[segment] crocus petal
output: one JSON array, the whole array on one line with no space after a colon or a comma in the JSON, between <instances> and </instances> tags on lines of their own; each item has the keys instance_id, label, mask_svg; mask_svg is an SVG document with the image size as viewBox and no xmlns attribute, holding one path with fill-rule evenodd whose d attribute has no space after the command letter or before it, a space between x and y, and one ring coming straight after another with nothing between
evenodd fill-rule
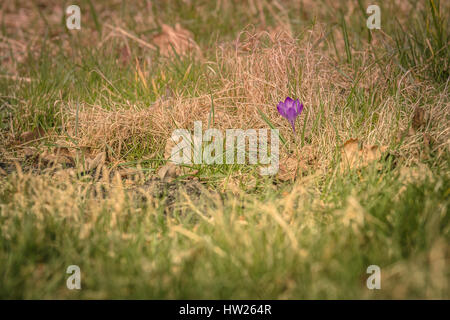
<instances>
[{"instance_id":1,"label":"crocus petal","mask_svg":"<svg viewBox=\"0 0 450 320\"><path fill-rule=\"evenodd\" d=\"M297 114L301 113L299 111L300 104L300 101L298 99L294 101L294 107Z\"/></svg>"},{"instance_id":2,"label":"crocus petal","mask_svg":"<svg viewBox=\"0 0 450 320\"><path fill-rule=\"evenodd\" d=\"M295 119L293 120L289 120L290 123L295 134Z\"/></svg>"},{"instance_id":3,"label":"crocus petal","mask_svg":"<svg viewBox=\"0 0 450 320\"><path fill-rule=\"evenodd\" d=\"M303 105L304 104L300 103L298 109L298 114L300 115L303 109Z\"/></svg>"},{"instance_id":4,"label":"crocus petal","mask_svg":"<svg viewBox=\"0 0 450 320\"><path fill-rule=\"evenodd\" d=\"M293 99L288 96L288 98L287 96L284 103L287 104L288 102L291 103L293 102Z\"/></svg>"},{"instance_id":5,"label":"crocus petal","mask_svg":"<svg viewBox=\"0 0 450 320\"><path fill-rule=\"evenodd\" d=\"M281 115L286 118L287 117L286 112L285 104L283 102L279 102L278 106L277 104L277 109L280 114Z\"/></svg>"},{"instance_id":6,"label":"crocus petal","mask_svg":"<svg viewBox=\"0 0 450 320\"><path fill-rule=\"evenodd\" d=\"M297 115L296 109L294 108L290 108L286 110L286 114L289 121L294 120L295 120L295 119Z\"/></svg>"},{"instance_id":7,"label":"crocus petal","mask_svg":"<svg viewBox=\"0 0 450 320\"><path fill-rule=\"evenodd\" d=\"M285 103L286 109L290 109L292 108L294 104L294 100L289 97L288 96L285 100L284 105Z\"/></svg>"}]
</instances>

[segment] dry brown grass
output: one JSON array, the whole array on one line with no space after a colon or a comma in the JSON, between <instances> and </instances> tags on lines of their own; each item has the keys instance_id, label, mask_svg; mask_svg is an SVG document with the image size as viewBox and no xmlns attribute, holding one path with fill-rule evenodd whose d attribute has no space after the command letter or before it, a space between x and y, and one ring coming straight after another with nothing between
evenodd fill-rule
<instances>
[{"instance_id":1,"label":"dry brown grass","mask_svg":"<svg viewBox=\"0 0 450 320\"><path fill-rule=\"evenodd\" d=\"M262 32L246 32L241 34L236 41L220 46L217 50L217 62L203 62L212 67L205 77L220 83L220 89L213 91L215 111L214 127L224 130L228 128L267 128L257 109L265 113L272 122L288 140L291 149L298 144L306 114L305 142L308 147L306 157L316 159L314 167L326 170L332 161L335 148L351 138L358 138L366 143L388 147L396 143L399 137L406 139L400 148L402 157L409 163L419 160L425 132L427 139L433 141L433 149L441 154L448 148L449 136L449 125L448 120L449 102L445 92L436 93L430 84L416 81L406 76L400 77L394 74L392 62L381 68L376 64L370 51L355 52L362 60L361 72L352 76L351 66L344 64L338 65L324 52L313 46L324 34L322 27L318 26L307 32L303 39L294 39L288 31ZM152 152L151 156L162 155L165 143L175 128L193 129L193 121L201 120L206 126L211 110L211 95L194 97L176 96L167 100L159 100L153 105L146 107L132 107L127 108L83 105L77 118L74 104L67 107L67 120L63 127L72 137L76 137L81 145L109 152L114 151L110 156L115 161L121 161L129 149L137 144L147 145ZM299 97L306 109L297 124L297 137L294 136L287 122L277 114L275 105L289 95ZM355 88L363 98L369 96L369 90L376 90L378 99L373 105L345 105L355 80L359 80ZM406 132L417 107L425 108L426 114L422 129ZM392 95L389 81L393 81L398 89L397 96ZM292 83L292 78L302 79L295 88L289 88L287 83ZM430 106L423 97L438 95L436 99ZM289 156L283 147L282 160ZM350 75L351 79L346 78L342 73ZM362 121L362 112L366 113Z\"/></svg>"},{"instance_id":2,"label":"dry brown grass","mask_svg":"<svg viewBox=\"0 0 450 320\"><path fill-rule=\"evenodd\" d=\"M284 1L248 0L244 5L260 24L247 26L232 40L219 39L211 49L198 40L187 20L156 30L163 22L151 13L152 1L139 1L137 14L127 21L106 5L121 6L121 0L94 3L104 28L100 34L91 20L84 25L84 36L72 34L78 44L113 55L119 71L132 70L110 80L102 72L102 57L83 67L97 78L91 83L95 94L85 94L75 85L52 96L45 91L52 83L42 89L58 112L50 116L58 125L45 129L18 118L37 119L45 116L46 106L33 104L38 91L24 97L12 90L1 108L21 110L15 118L6 116L7 129L0 131L0 214L1 222L0 270L10 276L0 288L1 298L74 298L65 286L62 264L84 261L82 298L188 298L391 298L448 298L448 202L449 104L448 83L438 89L431 83L413 78L411 71L400 71L395 59L386 54L385 45L393 46L392 39L382 32L373 35L372 45L352 46L353 64L345 61L344 36L335 22L322 20L341 9L348 22L360 11L356 1ZM164 162L171 150L169 137L176 128L193 129L193 121L202 121L204 130L209 120L214 101L214 127L223 130L230 128L268 128L258 111L262 111L287 140L288 149L281 146L280 170L275 179L265 179L244 168L229 172L212 169L184 168L185 177ZM63 32L56 1L8 1L0 5L8 35L17 30L15 36L0 37L0 48L11 50L15 63L5 54L0 62L11 79L33 84L44 79L22 79L20 67L27 54L38 56L44 31L49 31L48 53L50 62L60 47L72 59L69 36ZM173 86L174 94L161 94L181 73L171 73L170 45L181 56L188 52L196 57L187 69L201 67L204 71L194 84L181 81L192 91ZM296 124L296 135L275 106L288 95L302 100L305 109ZM375 292L365 288L367 262L381 265L383 290ZM341 157L352 169L387 156L395 159L396 169L386 171L381 160L373 170L359 170L343 175L348 166L335 164ZM218 0L215 13L205 12L205 3L195 9L202 13L218 15L242 1ZM321 22L295 29L287 8L306 20L315 17ZM412 8L396 0L391 6L398 9L399 20L404 22ZM119 83L139 86L152 93L141 99L138 88L111 88ZM164 74L157 89L152 78ZM46 26L36 8L40 9L50 25ZM81 63L84 57L74 55L75 63ZM269 27L268 11L276 26ZM164 57L154 56L157 46ZM330 35L335 39L337 55ZM134 102L126 100L136 94Z\"/></svg>"},{"instance_id":3,"label":"dry brown grass","mask_svg":"<svg viewBox=\"0 0 450 320\"><path fill-rule=\"evenodd\" d=\"M167 140L175 128L193 128L193 121L200 120L206 125L211 111L211 95L214 99L215 112L214 125L218 129L237 128L267 128L258 111L262 111L287 139L291 150L298 149L300 134L305 123L304 147L300 152L303 163L314 169L325 169L329 167L336 148L353 137L367 144L389 147L401 140L400 154L410 164L416 162L433 152L440 157L448 150L449 136L449 111L448 88L437 93L431 84L417 81L409 75L397 76L395 62L387 56L381 65L377 63L372 50L352 51L353 56L362 61L356 74L352 65L337 61L327 25L319 23L303 32L300 38L293 37L291 25L285 22L286 6L283 2L249 1L249 10L258 15L263 10L271 11L279 27L248 28L240 33L235 40L217 45L215 61L201 60L209 71L202 76L218 88L207 94L199 90L194 97L176 95L168 99L159 99L152 106L132 105L123 106L111 100L111 105L82 105L77 115L76 105L62 106L60 116L63 120L63 130L76 140L66 142L71 147L88 147L95 153L105 151L108 155L108 160L116 164L123 161L134 148L146 146L148 158L162 158ZM160 34L139 38L128 32L118 14L104 9L104 3L95 5L106 25L101 36L91 29L92 37L81 37L81 41L87 45L101 39L97 46L103 46L117 37L122 38L128 59L130 54L129 41L137 42L146 51L158 47L163 55L168 55L173 47L179 55L191 50L200 58L200 49L193 39L193 35L178 24L173 28L164 24ZM9 59L2 61L11 75L17 75L17 64L23 60L28 46L33 47L45 28L44 20L39 17L35 6L28 4L18 6L12 2L6 2L1 6L7 31L18 30L15 39L3 37L0 42L14 50L17 61L13 65ZM275 105L289 95L299 97L306 109L297 123L297 136L293 135L287 122L277 114ZM292 5L292 9L310 15L343 9L347 20L360 8L354 3L343 7L342 2L326 1L319 4L312 1L301 1ZM55 32L62 13L59 6L39 1L38 6ZM373 105L365 106L347 102L353 87L367 101L371 91L376 91L377 99ZM420 106L427 112L422 130L408 130L415 109ZM344 52L344 40L338 28L331 28L337 49ZM388 44L391 39L383 34L374 36L374 46ZM140 11L135 21L146 23L148 28L157 25ZM406 16L411 7L395 1L400 17ZM64 33L58 33L53 36L63 40L62 47L68 47L68 40ZM286 149L282 148L282 164L291 161ZM33 106L27 103L23 111L27 114L33 114ZM218 8L231 5L228 0L218 3ZM141 72L137 59L136 67L142 80L146 75ZM141 4L150 13L151 3ZM399 91L392 95L393 85ZM13 132L13 136L19 137L21 132ZM292 79L299 79L294 87ZM360 109L366 109L364 117ZM60 134L55 139L62 139Z\"/></svg>"}]
</instances>

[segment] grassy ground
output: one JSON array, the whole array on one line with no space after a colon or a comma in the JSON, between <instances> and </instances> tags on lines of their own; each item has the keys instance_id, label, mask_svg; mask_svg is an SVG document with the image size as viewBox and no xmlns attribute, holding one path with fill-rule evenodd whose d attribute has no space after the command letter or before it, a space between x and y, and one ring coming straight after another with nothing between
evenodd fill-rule
<instances>
[{"instance_id":1,"label":"grassy ground","mask_svg":"<svg viewBox=\"0 0 450 320\"><path fill-rule=\"evenodd\" d=\"M7 1L0 5L0 285L0 298L194 298L310 299L450 298L449 159L449 4L444 1L381 1L381 30L369 30L366 26L366 1L207 1L181 0L159 1L85 1L79 1L82 17L81 30L66 30L64 11L72 3L56 1ZM277 127L287 144L280 145L280 170L276 176L260 176L258 167L250 165L197 165L175 169L167 162L174 128L191 128L197 119L218 129ZM288 122L277 113L276 104L287 96L298 98L305 104L294 134ZM66 267L77 264L81 270L81 290L66 289ZM366 285L368 265L381 267L381 290L369 290Z\"/></svg>"}]
</instances>

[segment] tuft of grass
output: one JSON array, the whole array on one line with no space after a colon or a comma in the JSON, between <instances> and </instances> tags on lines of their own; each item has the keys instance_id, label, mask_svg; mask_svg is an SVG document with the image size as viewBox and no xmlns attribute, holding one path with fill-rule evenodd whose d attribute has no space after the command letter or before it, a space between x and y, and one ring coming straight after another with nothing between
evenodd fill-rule
<instances>
[{"instance_id":1,"label":"tuft of grass","mask_svg":"<svg viewBox=\"0 0 450 320\"><path fill-rule=\"evenodd\" d=\"M409 22L408 29L402 28L400 24L395 36L399 62L406 70L413 69L416 77L434 80L439 83L446 83L449 78L449 69L450 53L449 49L450 37L448 26L448 19L446 19L441 10L441 5L439 0L428 0L426 10L422 11L420 16Z\"/></svg>"}]
</instances>

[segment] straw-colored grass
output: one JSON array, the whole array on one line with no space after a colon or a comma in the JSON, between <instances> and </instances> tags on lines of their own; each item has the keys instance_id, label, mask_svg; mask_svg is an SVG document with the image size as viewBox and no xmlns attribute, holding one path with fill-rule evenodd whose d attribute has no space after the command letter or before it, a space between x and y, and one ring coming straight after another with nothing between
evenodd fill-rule
<instances>
[{"instance_id":1,"label":"straw-colored grass","mask_svg":"<svg viewBox=\"0 0 450 320\"><path fill-rule=\"evenodd\" d=\"M0 282L0 298L259 298L278 299L319 298L449 298L449 138L449 83L445 61L448 49L448 3L441 2L433 19L430 4L396 1L382 4L382 30L367 32L364 12L356 1L230 1L139 1L122 7L121 1L96 1L92 8L84 8L82 31L66 32L61 17L64 11L58 2L10 2L0 5L4 26L0 34ZM178 128L193 130L194 120L221 130L276 127L287 144L280 144L280 170L276 176L261 176L255 165L195 165L182 168L167 164L172 132ZM305 104L294 134L288 122L277 113L276 104L290 95ZM74 292L66 288L66 267L73 264L81 266L82 289ZM382 290L368 290L366 268L373 264L381 266ZM428 25L426 30L416 23L423 14Z\"/></svg>"}]
</instances>

